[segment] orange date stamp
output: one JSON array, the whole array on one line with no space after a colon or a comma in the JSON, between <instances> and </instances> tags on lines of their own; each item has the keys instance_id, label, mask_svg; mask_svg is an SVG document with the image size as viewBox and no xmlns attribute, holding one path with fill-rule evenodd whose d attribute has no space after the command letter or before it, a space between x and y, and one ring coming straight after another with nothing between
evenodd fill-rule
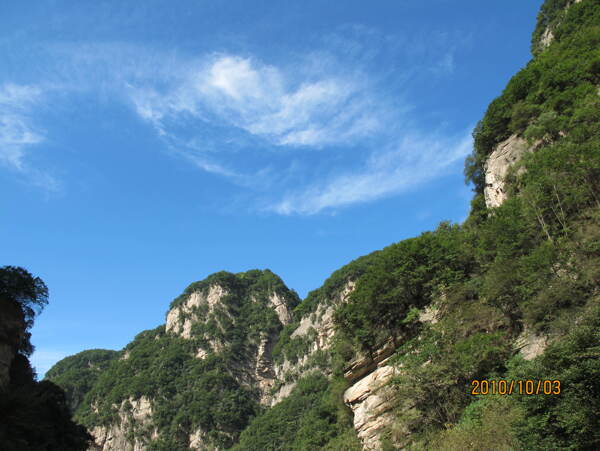
<instances>
[{"instance_id":1,"label":"orange date stamp","mask_svg":"<svg viewBox=\"0 0 600 451\"><path fill-rule=\"evenodd\" d=\"M510 395L514 394L527 395L560 395L561 391L561 380L534 380L530 379L524 380L502 380L471 380L471 395Z\"/></svg>"}]
</instances>

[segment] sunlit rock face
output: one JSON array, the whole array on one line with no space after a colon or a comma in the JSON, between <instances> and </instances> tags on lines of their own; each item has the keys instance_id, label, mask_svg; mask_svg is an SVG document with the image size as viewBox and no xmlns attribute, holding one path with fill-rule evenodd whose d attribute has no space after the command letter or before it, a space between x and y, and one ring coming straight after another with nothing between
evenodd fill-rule
<instances>
[{"instance_id":1,"label":"sunlit rock face","mask_svg":"<svg viewBox=\"0 0 600 451\"><path fill-rule=\"evenodd\" d=\"M484 193L486 206L489 208L494 208L499 206L507 199L506 176L510 168L523 157L524 154L531 150L526 140L516 135L512 135L507 139L499 144L488 158L484 166L485 176L485 184Z\"/></svg>"},{"instance_id":2,"label":"sunlit rock face","mask_svg":"<svg viewBox=\"0 0 600 451\"><path fill-rule=\"evenodd\" d=\"M273 308L277 314L280 321L284 326L290 323L292 319L292 313L288 306L287 302L277 293L273 292L269 297L269 300Z\"/></svg>"},{"instance_id":3,"label":"sunlit rock face","mask_svg":"<svg viewBox=\"0 0 600 451\"><path fill-rule=\"evenodd\" d=\"M215 284L210 286L207 293L203 293L198 291L192 293L183 304L175 307L168 312L166 323L166 331L180 336L187 339L191 338L191 329L194 322L203 320L196 315L194 310L198 308L203 304L208 305L209 312L213 310L215 306L219 304L221 300L228 292L220 285Z\"/></svg>"},{"instance_id":4,"label":"sunlit rock face","mask_svg":"<svg viewBox=\"0 0 600 451\"><path fill-rule=\"evenodd\" d=\"M230 294L226 287L213 283L206 291L196 291L190 294L185 301L168 312L166 322L166 331L186 339L193 339L192 327L195 323L204 322L209 314L223 305L224 298ZM249 386L256 386L260 393L260 402L265 405L271 402L271 392L276 376L271 356L273 346L278 336L262 334L257 344L256 353L248 358L247 364L244 368L240 368L240 381ZM267 294L268 306L274 310L283 327L292 321L292 311L288 302L280 293L272 292ZM205 337L207 345L203 348L198 348L195 358L204 359L212 352L219 353L227 344L209 337ZM193 436L196 443L200 436L198 432ZM259 302L256 297L251 297L251 302ZM201 314L201 307L204 307Z\"/></svg>"},{"instance_id":5,"label":"sunlit rock face","mask_svg":"<svg viewBox=\"0 0 600 451\"><path fill-rule=\"evenodd\" d=\"M554 34L553 29L549 26L547 26L540 37L539 42L539 50L543 50L550 46L550 45L554 40ZM567 4L566 8L568 8L574 4L580 3L583 0L573 0ZM591 0L589 1L595 1Z\"/></svg>"},{"instance_id":6,"label":"sunlit rock face","mask_svg":"<svg viewBox=\"0 0 600 451\"><path fill-rule=\"evenodd\" d=\"M381 434L392 424L394 417L391 411L394 405L393 401L394 391L386 385L394 373L394 368L390 366L382 366L355 384L344 393L344 400L354 412L354 428L365 449L370 450L381 449Z\"/></svg>"},{"instance_id":7,"label":"sunlit rock face","mask_svg":"<svg viewBox=\"0 0 600 451\"><path fill-rule=\"evenodd\" d=\"M148 445L147 440L156 438L158 434L157 429L152 426L152 414L153 412L151 400L145 397L137 399L131 397L120 404L118 412L119 421L108 426L96 426L89 431L94 438L94 443L90 449L96 451L142 451L146 450Z\"/></svg>"},{"instance_id":8,"label":"sunlit rock face","mask_svg":"<svg viewBox=\"0 0 600 451\"><path fill-rule=\"evenodd\" d=\"M537 334L529 329L526 328L518 337L515 343L515 348L518 349L522 357L526 360L531 360L543 354L549 344L549 340L547 336L542 334Z\"/></svg>"},{"instance_id":9,"label":"sunlit rock face","mask_svg":"<svg viewBox=\"0 0 600 451\"><path fill-rule=\"evenodd\" d=\"M335 308L348 300L356 285L354 281L348 281L328 304L320 304L314 312L301 318L297 327L291 335L291 339L299 339L311 337L311 344L305 355L295 362L291 362L286 359L274 365L275 380L284 381L270 396L269 404L274 405L286 398L291 392L300 378L316 369L311 360L319 351L327 351L331 347L335 334L335 327L333 319ZM317 369L327 373L329 370Z\"/></svg>"},{"instance_id":10,"label":"sunlit rock face","mask_svg":"<svg viewBox=\"0 0 600 451\"><path fill-rule=\"evenodd\" d=\"M400 374L402 370L401 366L389 362L396 351L398 343L390 339L370 355L360 355L349 362L344 371L344 378L351 384L344 394L344 402L353 412L354 416L353 421L355 430L365 450L374 451L382 449L382 438L387 435L392 427L395 429L395 441L394 445L402 449L403 443L407 443L410 436L409 426L398 421L398 408L402 412L409 412L413 407L411 400L404 400L400 409L397 388L391 384L392 378ZM419 321L423 323L434 324L438 322L438 309L432 304L425 308L419 315Z\"/></svg>"},{"instance_id":11,"label":"sunlit rock face","mask_svg":"<svg viewBox=\"0 0 600 451\"><path fill-rule=\"evenodd\" d=\"M352 409L354 416L353 422L358 437L366 450L381 450L381 439L382 435L392 423L395 418L391 411L395 405L395 391L388 383L396 371L394 366L386 364L389 357L395 349L391 344L384 347L374 354L373 358L360 358L352 362L351 366L347 369L344 376L347 380L355 382L344 392L344 402Z\"/></svg>"}]
</instances>

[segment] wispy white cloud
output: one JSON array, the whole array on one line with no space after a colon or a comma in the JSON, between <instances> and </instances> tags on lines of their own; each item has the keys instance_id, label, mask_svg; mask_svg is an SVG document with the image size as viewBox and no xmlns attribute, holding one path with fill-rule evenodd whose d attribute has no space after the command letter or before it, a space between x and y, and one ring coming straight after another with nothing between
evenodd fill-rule
<instances>
[{"instance_id":1,"label":"wispy white cloud","mask_svg":"<svg viewBox=\"0 0 600 451\"><path fill-rule=\"evenodd\" d=\"M161 135L167 134L167 123L181 116L191 116L241 129L274 145L283 146L309 146L319 148L328 145L337 145L375 133L381 128L384 111L381 105L376 105L365 89L365 82L359 78L327 73L320 74L316 77L304 74L307 80L303 80L302 76L249 58L226 54L211 56L187 69L187 75L164 93L152 88L130 86L131 98L140 117L153 123ZM377 106L377 114L369 114Z\"/></svg>"},{"instance_id":2,"label":"wispy white cloud","mask_svg":"<svg viewBox=\"0 0 600 451\"><path fill-rule=\"evenodd\" d=\"M34 117L35 111L43 101L44 91L39 85L22 85L11 83L6 83L0 86L0 164L24 176L29 184L39 187L49 192L58 190L60 186L59 181L46 171L35 167L28 163L28 155L34 147L40 145L46 140L44 132L34 124Z\"/></svg>"},{"instance_id":3,"label":"wispy white cloud","mask_svg":"<svg viewBox=\"0 0 600 451\"><path fill-rule=\"evenodd\" d=\"M266 61L255 55L230 53L192 55L123 43L60 44L48 48L54 63L53 78L45 81L56 92L62 91L64 99L87 95L97 96L100 101L126 103L141 120L151 125L173 154L202 170L223 177L254 192L257 205L269 204L267 210L281 214L314 214L324 210L365 202L401 192L433 177L468 152L462 139L421 131L403 92L410 88L409 79L424 76L436 77L451 74L454 67L453 50L441 44L448 40L434 39L434 47L428 47L426 39L389 37L363 27L350 27L344 36L333 34L324 38L323 47L295 55L286 60ZM0 92L0 100L11 107L0 107L2 149L0 159L16 168L23 168L28 149L44 140L44 134L33 126L27 107L39 102L43 91L13 86Z\"/></svg>"},{"instance_id":4,"label":"wispy white cloud","mask_svg":"<svg viewBox=\"0 0 600 451\"><path fill-rule=\"evenodd\" d=\"M41 93L39 87L7 83L0 87L0 162L20 171L25 169L24 159L26 152L29 147L39 143L43 140L42 134L35 129L29 116L30 110L39 100Z\"/></svg>"},{"instance_id":5,"label":"wispy white cloud","mask_svg":"<svg viewBox=\"0 0 600 451\"><path fill-rule=\"evenodd\" d=\"M27 158L32 149L45 141L45 132L34 124L34 110L39 107L43 99L44 92L41 87L34 85L22 85L11 83L6 83L0 86L0 164L24 176L30 184L42 188L47 191L55 191L59 188L60 184L54 177L47 172L35 167L28 163Z\"/></svg>"},{"instance_id":6,"label":"wispy white cloud","mask_svg":"<svg viewBox=\"0 0 600 451\"><path fill-rule=\"evenodd\" d=\"M334 175L324 183L316 182L303 189L287 193L282 200L267 208L283 215L298 214L307 215L319 213L324 210L370 201L413 189L420 184L439 175L449 166L458 160L462 160L471 150L472 141L470 134L463 137L454 138L415 136L406 136L397 144L387 151L374 154L361 170Z\"/></svg>"}]
</instances>

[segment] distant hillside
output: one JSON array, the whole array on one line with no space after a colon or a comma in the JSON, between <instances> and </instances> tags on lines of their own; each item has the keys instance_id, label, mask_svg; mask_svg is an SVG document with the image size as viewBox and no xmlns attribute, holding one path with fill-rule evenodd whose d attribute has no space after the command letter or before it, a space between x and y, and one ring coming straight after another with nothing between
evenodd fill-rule
<instances>
[{"instance_id":1,"label":"distant hillside","mask_svg":"<svg viewBox=\"0 0 600 451\"><path fill-rule=\"evenodd\" d=\"M75 412L83 400L84 396L90 391L100 374L116 359L120 356L120 352L109 350L96 349L92 350L87 350L66 358L54 365L45 375L45 379L57 384L65 390L70 410Z\"/></svg>"}]
</instances>

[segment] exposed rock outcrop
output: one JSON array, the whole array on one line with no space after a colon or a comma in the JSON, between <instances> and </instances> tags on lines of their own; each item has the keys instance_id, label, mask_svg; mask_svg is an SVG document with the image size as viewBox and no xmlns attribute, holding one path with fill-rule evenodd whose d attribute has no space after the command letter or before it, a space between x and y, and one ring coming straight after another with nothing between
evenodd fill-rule
<instances>
[{"instance_id":1,"label":"exposed rock outcrop","mask_svg":"<svg viewBox=\"0 0 600 451\"><path fill-rule=\"evenodd\" d=\"M539 48L542 50L546 49L554 40L554 36L553 27L547 26L544 30L539 39ZM572 0L567 4L566 8L568 8L574 4L580 3L583 0Z\"/></svg>"},{"instance_id":2,"label":"exposed rock outcrop","mask_svg":"<svg viewBox=\"0 0 600 451\"><path fill-rule=\"evenodd\" d=\"M505 181L506 176L511 166L512 166L522 158L524 154L531 150L526 140L516 135L513 135L504 141L499 143L487 160L484 167L485 175L485 185L484 192L486 207L493 208L500 206L506 200L507 196Z\"/></svg>"},{"instance_id":3,"label":"exposed rock outcrop","mask_svg":"<svg viewBox=\"0 0 600 451\"><path fill-rule=\"evenodd\" d=\"M297 380L307 373L315 370L315 366L311 361L318 351L325 351L331 347L335 333L335 328L333 320L333 316L336 306L347 301L355 286L355 281L348 281L330 303L321 303L312 314L304 316L300 321L298 326L291 335L291 339L310 339L311 343L307 353L296 362L284 361L274 366L274 372L277 380L284 381L270 397L269 405L275 405L289 395L295 386Z\"/></svg>"},{"instance_id":4,"label":"exposed rock outcrop","mask_svg":"<svg viewBox=\"0 0 600 451\"><path fill-rule=\"evenodd\" d=\"M119 421L108 426L99 426L92 428L90 432L94 438L95 444L91 449L93 450L112 451L142 451L147 449L147 442L157 437L157 431L152 425L152 405L150 400L145 397L135 399L131 398L122 402L118 410Z\"/></svg>"},{"instance_id":5,"label":"exposed rock outcrop","mask_svg":"<svg viewBox=\"0 0 600 451\"><path fill-rule=\"evenodd\" d=\"M228 374L224 379L230 386L225 387L225 391L241 393L253 398L253 402L268 405L276 378L272 357L273 346L277 341L281 328L292 320L292 309L297 303L297 297L285 287L281 281L268 271L253 270L241 274L220 273L207 280L193 283L173 304L166 317L166 323L163 331L153 332L155 341L165 340L165 349L172 343L177 343L181 346L176 352L184 351L185 355L179 355L180 360L193 359L204 360L214 358L210 362L227 360L227 365L220 366L219 370ZM152 416L154 405L158 410L165 400L158 398L142 398L135 400L130 396L118 406L110 406L100 400L93 412L99 415L110 410L117 415L110 425L92 428L96 450L107 451L119 450L134 451L147 450L152 440L170 440L164 436L172 433L159 429ZM237 432L225 428L217 431L219 438L215 438L215 431L208 431L192 422L181 428L183 434L175 439L180 443L187 437L189 449L212 450L223 441L234 444ZM138 358L135 340L117 365L125 365L127 361ZM191 362L190 367L197 370L203 366ZM191 388L184 387L180 391L188 393ZM144 376L152 380L153 374ZM182 366L178 370L185 371Z\"/></svg>"},{"instance_id":6,"label":"exposed rock outcrop","mask_svg":"<svg viewBox=\"0 0 600 451\"><path fill-rule=\"evenodd\" d=\"M352 409L354 416L353 422L358 437L361 441L365 450L381 450L381 440L384 435L394 423L398 427L393 409L397 407L396 389L389 384L393 376L398 374L400 368L389 363L391 357L396 350L399 343L390 338L386 343L369 356L361 355L351 361L344 371L344 378L352 384L344 393L344 402ZM438 321L438 312L435 304L430 304L419 315L419 322L434 324ZM402 435L408 437L408 429L402 429Z\"/></svg>"},{"instance_id":7,"label":"exposed rock outcrop","mask_svg":"<svg viewBox=\"0 0 600 451\"><path fill-rule=\"evenodd\" d=\"M226 290L221 286L217 284L211 285L206 293L196 291L190 294L185 302L175 307L168 312L166 323L166 331L180 336L187 339L191 338L191 330L193 323L200 320L197 311L202 305L206 305L209 312L213 310L215 306L219 303L224 296L228 294Z\"/></svg>"},{"instance_id":8,"label":"exposed rock outcrop","mask_svg":"<svg viewBox=\"0 0 600 451\"><path fill-rule=\"evenodd\" d=\"M211 445L207 440L207 436L206 432L201 429L196 430L196 431L189 435L189 450L206 451L216 451L219 449Z\"/></svg>"},{"instance_id":9,"label":"exposed rock outcrop","mask_svg":"<svg viewBox=\"0 0 600 451\"><path fill-rule=\"evenodd\" d=\"M394 416L391 412L395 395L394 389L387 384L395 373L395 367L388 365L382 365L347 389L344 395L344 401L352 410L354 414L354 427L365 450L379 450L381 446L381 434L394 421Z\"/></svg>"},{"instance_id":10,"label":"exposed rock outcrop","mask_svg":"<svg viewBox=\"0 0 600 451\"><path fill-rule=\"evenodd\" d=\"M529 329L525 329L518 337L515 343L515 348L518 350L525 360L531 360L543 354L549 343L548 337L544 335L535 333Z\"/></svg>"},{"instance_id":11,"label":"exposed rock outcrop","mask_svg":"<svg viewBox=\"0 0 600 451\"><path fill-rule=\"evenodd\" d=\"M392 422L394 418L391 412L394 405L395 390L387 384L396 372L396 368L388 363L389 358L394 352L397 346L391 339L370 356L362 355L351 361L344 371L344 378L352 384L344 393L344 401L352 410L354 414L354 428L365 449L370 450L380 449L381 435Z\"/></svg>"},{"instance_id":12,"label":"exposed rock outcrop","mask_svg":"<svg viewBox=\"0 0 600 451\"><path fill-rule=\"evenodd\" d=\"M292 319L292 315L290 310L288 307L286 301L278 293L274 292L269 296L269 300L273 306L273 307L277 314L280 321L284 326L290 323Z\"/></svg>"},{"instance_id":13,"label":"exposed rock outcrop","mask_svg":"<svg viewBox=\"0 0 600 451\"><path fill-rule=\"evenodd\" d=\"M257 383L260 394L260 403L267 406L270 402L270 393L276 379L276 377L271 356L272 355L273 339L275 337L269 336L263 336L259 344L256 355L254 366L254 372L253 376Z\"/></svg>"}]
</instances>

